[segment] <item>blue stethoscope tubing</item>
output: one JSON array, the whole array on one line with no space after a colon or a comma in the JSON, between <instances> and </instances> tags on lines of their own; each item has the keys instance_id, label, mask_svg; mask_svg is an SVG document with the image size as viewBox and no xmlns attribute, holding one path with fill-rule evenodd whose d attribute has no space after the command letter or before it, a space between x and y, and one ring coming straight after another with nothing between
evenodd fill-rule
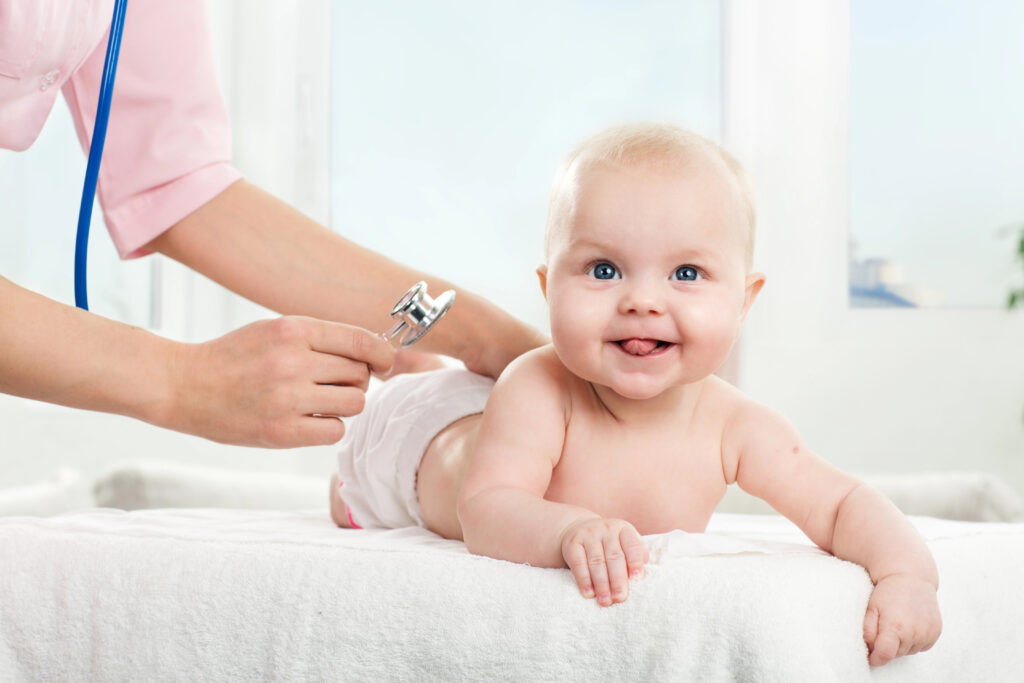
<instances>
[{"instance_id":1,"label":"blue stethoscope tubing","mask_svg":"<svg viewBox=\"0 0 1024 683\"><path fill-rule=\"evenodd\" d=\"M88 241L91 216L101 158L105 140L126 9L127 0L115 0L113 14L99 93L97 111L88 159L78 220L75 254L75 306L88 311L87 284L86 280Z\"/></svg>"}]
</instances>

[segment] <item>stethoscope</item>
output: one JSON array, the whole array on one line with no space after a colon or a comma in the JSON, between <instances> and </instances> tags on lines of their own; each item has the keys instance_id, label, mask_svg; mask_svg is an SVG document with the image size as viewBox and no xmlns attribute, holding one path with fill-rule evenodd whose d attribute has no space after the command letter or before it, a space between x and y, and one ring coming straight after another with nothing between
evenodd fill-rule
<instances>
[{"instance_id":1,"label":"stethoscope","mask_svg":"<svg viewBox=\"0 0 1024 683\"><path fill-rule=\"evenodd\" d=\"M391 328L379 336L388 341L395 340L403 349L417 342L439 320L447 313L455 298L455 292L451 290L444 291L435 301L428 296L425 282L421 281L408 290L394 306L390 316L397 321ZM399 338L395 337L406 327L405 332Z\"/></svg>"},{"instance_id":2,"label":"stethoscope","mask_svg":"<svg viewBox=\"0 0 1024 683\"><path fill-rule=\"evenodd\" d=\"M102 76L93 135L90 147L77 227L74 274L76 306L84 310L88 310L86 271L88 242L90 223L100 163L107 129L112 93L124 23L127 0L116 0L115 3Z\"/></svg>"},{"instance_id":3,"label":"stethoscope","mask_svg":"<svg viewBox=\"0 0 1024 683\"><path fill-rule=\"evenodd\" d=\"M75 301L77 307L88 311L86 272L89 229L99 169L108 124L112 93L124 24L127 0L115 0L113 15L104 64L93 135L90 148L78 220L75 255ZM392 309L391 317L397 321L391 328L379 335L384 339L405 348L420 340L432 326L446 314L455 298L454 290L445 291L435 300L428 296L425 282L419 282L406 292Z\"/></svg>"}]
</instances>

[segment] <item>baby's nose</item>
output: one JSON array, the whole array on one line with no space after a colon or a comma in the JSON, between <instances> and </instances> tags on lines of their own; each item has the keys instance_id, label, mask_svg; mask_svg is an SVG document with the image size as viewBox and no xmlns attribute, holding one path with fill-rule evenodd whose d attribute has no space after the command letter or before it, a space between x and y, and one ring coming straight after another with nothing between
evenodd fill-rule
<instances>
[{"instance_id":1,"label":"baby's nose","mask_svg":"<svg viewBox=\"0 0 1024 683\"><path fill-rule=\"evenodd\" d=\"M663 313L665 309L663 297L654 283L637 282L626 289L619 305L619 312L624 315L657 315Z\"/></svg>"}]
</instances>

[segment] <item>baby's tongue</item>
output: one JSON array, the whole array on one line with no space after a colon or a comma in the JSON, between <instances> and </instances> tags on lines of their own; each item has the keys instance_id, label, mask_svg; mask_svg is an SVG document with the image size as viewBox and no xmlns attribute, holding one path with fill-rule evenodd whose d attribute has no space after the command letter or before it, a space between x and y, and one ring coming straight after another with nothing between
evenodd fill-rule
<instances>
[{"instance_id":1,"label":"baby's tongue","mask_svg":"<svg viewBox=\"0 0 1024 683\"><path fill-rule=\"evenodd\" d=\"M643 356L649 354L658 346L657 340L649 339L630 338L632 339L621 340L620 344L627 353L634 355Z\"/></svg>"}]
</instances>

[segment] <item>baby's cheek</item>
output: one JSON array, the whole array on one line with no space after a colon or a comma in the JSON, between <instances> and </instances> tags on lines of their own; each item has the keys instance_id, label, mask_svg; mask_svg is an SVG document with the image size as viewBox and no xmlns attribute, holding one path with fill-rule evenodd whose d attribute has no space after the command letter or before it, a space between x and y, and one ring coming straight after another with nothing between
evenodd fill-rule
<instances>
[{"instance_id":1,"label":"baby's cheek","mask_svg":"<svg viewBox=\"0 0 1024 683\"><path fill-rule=\"evenodd\" d=\"M578 347L581 341L582 335L579 327L573 324L573 321L557 316L553 313L551 317L550 327L552 342L560 356L565 352L570 349Z\"/></svg>"},{"instance_id":2,"label":"baby's cheek","mask_svg":"<svg viewBox=\"0 0 1024 683\"><path fill-rule=\"evenodd\" d=\"M691 309L682 321L682 341L684 347L710 358L723 360L728 354L738 335L739 329L738 315L730 315L731 307L723 306L708 306Z\"/></svg>"},{"instance_id":3,"label":"baby's cheek","mask_svg":"<svg viewBox=\"0 0 1024 683\"><path fill-rule=\"evenodd\" d=\"M575 298L564 295L549 300L549 314L552 340L557 348L561 346L564 350L575 349L580 343L599 341L601 337L600 321L607 317L594 310L594 306L584 298Z\"/></svg>"}]
</instances>

